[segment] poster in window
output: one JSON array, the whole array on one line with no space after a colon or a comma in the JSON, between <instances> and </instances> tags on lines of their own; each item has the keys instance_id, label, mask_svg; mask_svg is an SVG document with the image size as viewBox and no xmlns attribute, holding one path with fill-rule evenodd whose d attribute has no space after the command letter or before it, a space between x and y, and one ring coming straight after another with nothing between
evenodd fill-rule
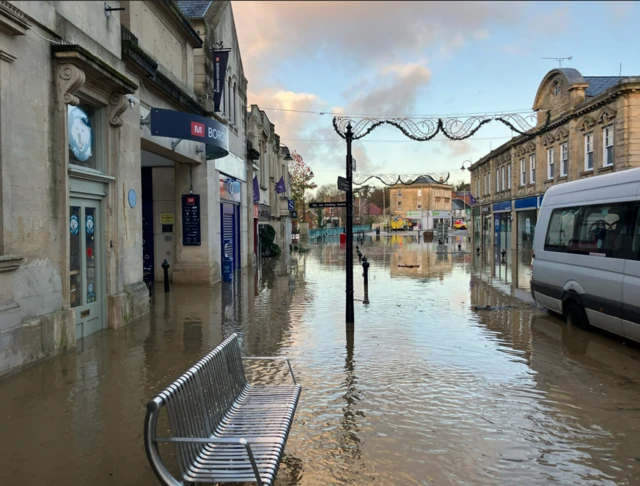
<instances>
[{"instance_id":1,"label":"poster in window","mask_svg":"<svg viewBox=\"0 0 640 486\"><path fill-rule=\"evenodd\" d=\"M92 129L90 120L87 114L79 107L68 105L68 135L69 147L75 157L80 161L84 162L90 159L92 155Z\"/></svg>"}]
</instances>

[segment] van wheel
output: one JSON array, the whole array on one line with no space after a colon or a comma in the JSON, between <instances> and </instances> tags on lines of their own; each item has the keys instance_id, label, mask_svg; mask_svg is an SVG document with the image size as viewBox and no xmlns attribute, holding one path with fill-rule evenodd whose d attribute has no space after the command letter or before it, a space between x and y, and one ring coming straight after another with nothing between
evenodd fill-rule
<instances>
[{"instance_id":1,"label":"van wheel","mask_svg":"<svg viewBox=\"0 0 640 486\"><path fill-rule=\"evenodd\" d=\"M589 324L588 319L584 310L580 305L574 302L570 302L567 308L566 313L566 320L567 324L578 327L584 329L588 328Z\"/></svg>"}]
</instances>

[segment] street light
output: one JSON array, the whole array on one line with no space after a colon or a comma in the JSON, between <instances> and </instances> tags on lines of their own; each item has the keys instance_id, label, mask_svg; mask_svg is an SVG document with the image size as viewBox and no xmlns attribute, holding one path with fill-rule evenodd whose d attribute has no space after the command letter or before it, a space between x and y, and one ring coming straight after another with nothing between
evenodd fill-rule
<instances>
[{"instance_id":1,"label":"street light","mask_svg":"<svg viewBox=\"0 0 640 486\"><path fill-rule=\"evenodd\" d=\"M466 205L466 184L463 180L463 204L464 214L465 224L467 220ZM468 159L462 162L461 169L463 172L465 169L465 164L469 162L470 166L473 165L473 161L472 161Z\"/></svg>"}]
</instances>

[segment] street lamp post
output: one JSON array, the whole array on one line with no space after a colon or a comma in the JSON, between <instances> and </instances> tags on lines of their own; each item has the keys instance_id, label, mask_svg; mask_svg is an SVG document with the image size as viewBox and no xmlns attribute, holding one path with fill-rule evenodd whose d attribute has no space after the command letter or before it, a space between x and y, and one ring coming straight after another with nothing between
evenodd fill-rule
<instances>
[{"instance_id":1,"label":"street lamp post","mask_svg":"<svg viewBox=\"0 0 640 486\"><path fill-rule=\"evenodd\" d=\"M346 196L347 211L346 222L346 306L345 312L347 331L352 333L354 330L354 307L353 260L353 175L352 147L353 135L351 124L348 124L346 128L346 139L347 145L346 168L347 187Z\"/></svg>"}]
</instances>

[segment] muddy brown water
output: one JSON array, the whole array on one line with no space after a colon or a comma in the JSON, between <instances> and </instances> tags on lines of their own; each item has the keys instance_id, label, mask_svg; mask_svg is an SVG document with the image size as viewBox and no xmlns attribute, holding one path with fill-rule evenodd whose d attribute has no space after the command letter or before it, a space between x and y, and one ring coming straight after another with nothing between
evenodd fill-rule
<instances>
[{"instance_id":1,"label":"muddy brown water","mask_svg":"<svg viewBox=\"0 0 640 486\"><path fill-rule=\"evenodd\" d=\"M151 314L120 330L100 332L79 343L78 348L0 381L0 484L157 485L144 453L142 427L146 401L232 332L239 332L245 355L289 355L303 392L276 485L426 485L569 484L640 485L640 349L604 334L573 329L530 304L507 295L509 287L473 254L437 254L433 246L407 238L383 238L378 242L367 240L362 250L371 263L368 307L356 300L356 329L354 341L347 344L344 322L344 250L335 242L311 246L311 252L294 256L291 265L266 260L260 275L246 272L232 284L221 284L211 288L172 287L170 294L157 293ZM286 369L262 364L249 369L253 379L269 382L287 381ZM361 270L356 266L356 299L363 297ZM397 264L420 265L411 269ZM473 310L489 305L493 310Z\"/></svg>"}]
</instances>

